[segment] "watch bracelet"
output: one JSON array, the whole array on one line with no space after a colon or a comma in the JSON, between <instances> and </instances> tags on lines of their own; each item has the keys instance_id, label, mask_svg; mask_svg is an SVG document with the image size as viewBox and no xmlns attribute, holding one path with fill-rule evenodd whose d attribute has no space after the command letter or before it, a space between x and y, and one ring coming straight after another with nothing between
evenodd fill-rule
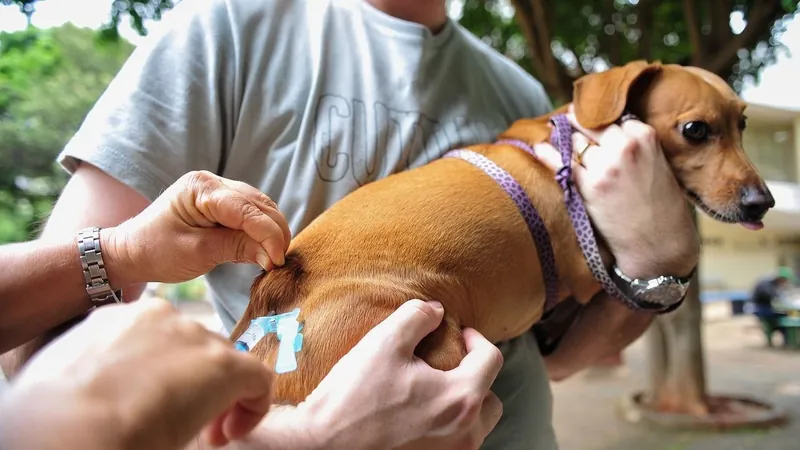
<instances>
[{"instance_id":1,"label":"watch bracelet","mask_svg":"<svg viewBox=\"0 0 800 450\"><path fill-rule=\"evenodd\" d=\"M77 246L85 283L85 288L90 301L96 306L100 306L111 303L122 303L122 290L113 290L110 285L103 258L103 253L100 241L100 233L101 229L98 227L91 227L79 231L77 234Z\"/></svg>"}]
</instances>

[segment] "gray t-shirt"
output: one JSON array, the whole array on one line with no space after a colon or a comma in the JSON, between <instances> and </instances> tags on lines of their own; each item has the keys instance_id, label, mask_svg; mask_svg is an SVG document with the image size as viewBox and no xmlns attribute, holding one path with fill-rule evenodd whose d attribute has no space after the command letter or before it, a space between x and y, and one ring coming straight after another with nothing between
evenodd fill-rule
<instances>
[{"instance_id":1,"label":"gray t-shirt","mask_svg":"<svg viewBox=\"0 0 800 450\"><path fill-rule=\"evenodd\" d=\"M552 109L541 85L528 74L452 21L436 36L423 26L386 15L363 0L194 0L181 2L165 21L163 29L137 48L58 159L68 171L74 171L81 159L90 162L151 200L187 171L204 169L254 185L277 202L295 235L326 209L357 187L399 171L426 164L453 147L492 140L515 119L539 115ZM505 404L504 418L483 448L548 450L556 447L551 424L551 401L548 381L535 343L528 336L500 345L507 360L494 388ZM230 331L247 306L250 285L259 268L253 265L227 264L214 269L206 278L217 311L226 329Z\"/></svg>"}]
</instances>

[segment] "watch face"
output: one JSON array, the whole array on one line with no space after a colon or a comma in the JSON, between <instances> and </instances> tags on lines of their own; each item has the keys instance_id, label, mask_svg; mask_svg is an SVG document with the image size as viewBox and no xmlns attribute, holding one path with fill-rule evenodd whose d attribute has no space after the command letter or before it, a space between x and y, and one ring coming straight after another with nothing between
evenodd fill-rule
<instances>
[{"instance_id":1,"label":"watch face","mask_svg":"<svg viewBox=\"0 0 800 450\"><path fill-rule=\"evenodd\" d=\"M633 289L634 300L641 302L652 303L663 306L670 306L678 302L684 297L687 287L678 283L663 283L653 287L644 286Z\"/></svg>"},{"instance_id":2,"label":"watch face","mask_svg":"<svg viewBox=\"0 0 800 450\"><path fill-rule=\"evenodd\" d=\"M632 303L635 308L661 313L670 311L679 306L684 299L688 289L690 281L663 276L648 280L631 279L619 270L615 265L610 277L626 298L626 303Z\"/></svg>"}]
</instances>

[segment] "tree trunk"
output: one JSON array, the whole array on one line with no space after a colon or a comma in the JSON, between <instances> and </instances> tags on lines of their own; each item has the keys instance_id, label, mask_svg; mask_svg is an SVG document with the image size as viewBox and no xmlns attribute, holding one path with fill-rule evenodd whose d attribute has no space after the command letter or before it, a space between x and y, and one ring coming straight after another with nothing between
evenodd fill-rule
<instances>
[{"instance_id":1,"label":"tree trunk","mask_svg":"<svg viewBox=\"0 0 800 450\"><path fill-rule=\"evenodd\" d=\"M572 82L577 78L585 74L580 70L573 74L569 73L552 52L551 46L553 38L552 19L554 15L552 2L541 0L510 0L515 9L515 16L527 41L534 73L542 84L555 105L561 105L570 101L572 97Z\"/></svg>"},{"instance_id":2,"label":"tree trunk","mask_svg":"<svg viewBox=\"0 0 800 450\"><path fill-rule=\"evenodd\" d=\"M658 317L648 331L647 338L648 350L648 365L650 381L650 393L649 400L656 411L704 415L708 413L706 389L706 380L702 339L702 308L700 297L699 270L695 274L683 305L673 313Z\"/></svg>"}]
</instances>

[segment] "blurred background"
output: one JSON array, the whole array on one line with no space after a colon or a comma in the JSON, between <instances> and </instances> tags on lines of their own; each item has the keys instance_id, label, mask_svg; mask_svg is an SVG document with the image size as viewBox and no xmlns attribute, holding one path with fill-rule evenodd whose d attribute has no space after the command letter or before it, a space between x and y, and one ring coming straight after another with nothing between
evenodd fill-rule
<instances>
[{"instance_id":1,"label":"blurred background","mask_svg":"<svg viewBox=\"0 0 800 450\"><path fill-rule=\"evenodd\" d=\"M583 75L640 58L702 67L721 75L749 103L745 149L765 177L777 201L760 233L718 223L698 214L704 246L696 290L676 313L658 320L647 334L623 353L566 382L555 384L555 425L563 450L618 449L798 449L800 432L800 310L794 274L800 271L800 59L800 24L797 0L603 0L581 1L510 0L498 1L461 0L448 2L450 16L541 80L556 106L570 100L572 81ZM119 68L147 33L155 31L176 2L169 0L0 0L0 244L33 239L68 177L53 161ZM215 322L201 279L176 285L152 284L146 294L161 296L210 326ZM749 301L758 282L770 283L779 275L788 282L780 295L768 300L770 316Z\"/></svg>"}]
</instances>

